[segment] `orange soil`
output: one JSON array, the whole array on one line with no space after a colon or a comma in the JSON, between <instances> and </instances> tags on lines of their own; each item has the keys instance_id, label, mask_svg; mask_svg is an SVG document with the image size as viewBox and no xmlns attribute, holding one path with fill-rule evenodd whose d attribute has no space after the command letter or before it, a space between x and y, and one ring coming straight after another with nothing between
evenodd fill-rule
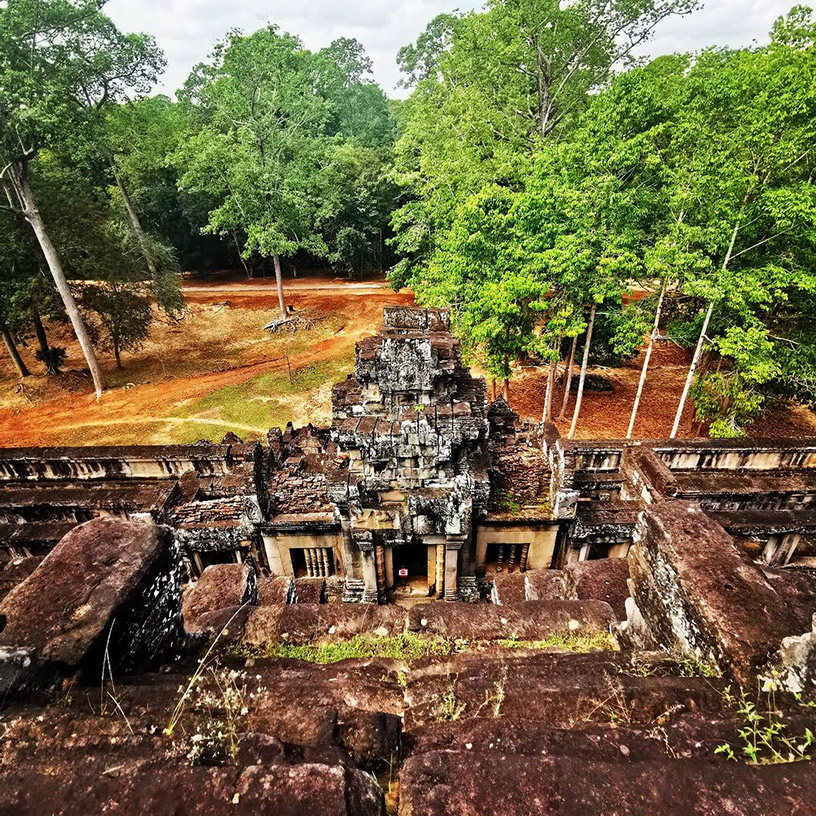
<instances>
[{"instance_id":1,"label":"orange soil","mask_svg":"<svg viewBox=\"0 0 816 816\"><path fill-rule=\"evenodd\" d=\"M633 434L635 438L666 438L670 433L690 361L691 352L666 341L658 341L654 348ZM615 369L594 368L589 370L607 377L613 385L612 392L585 391L575 438L588 439L602 438L616 439L625 438L637 389L644 353L643 349L636 358ZM748 435L753 438L816 436L816 415L807 408L792 402L769 406L764 416L748 429ZM523 416L540 419L543 412L546 383L546 368L527 368L510 383L510 405ZM692 437L693 403L689 400L686 404L678 436ZM570 397L565 421L555 421L562 435L567 434L575 398L574 390ZM557 385L553 404L555 416L559 415L563 393L563 376Z\"/></svg>"},{"instance_id":2,"label":"orange soil","mask_svg":"<svg viewBox=\"0 0 816 816\"><path fill-rule=\"evenodd\" d=\"M287 370L283 344L300 342L302 349L289 354L293 370L348 354L356 341L375 331L381 323L383 306L414 303L412 292L393 293L383 281L352 285L341 281L311 278L286 284L287 302L317 319L316 335L323 337L312 343L301 333L271 337L263 329L264 323L277 317L277 298L273 281L259 280L237 283L185 283L184 290L189 312L178 327L161 320L155 325L149 342L140 351L123 356L124 370L116 371L108 354L100 357L113 386L97 403L85 378L69 374L54 379L39 375L24 379L23 394L6 355L0 361L0 400L7 406L0 410L0 446L36 446L59 445L67 431L89 425L122 424L121 444L138 442L139 429L129 424L169 417L180 404L269 371ZM67 327L54 327L48 332L53 344L68 346L68 367L82 364L77 346ZM32 372L42 368L33 358L34 346L21 350ZM335 332L321 330L321 321L329 316L341 322Z\"/></svg>"},{"instance_id":3,"label":"orange soil","mask_svg":"<svg viewBox=\"0 0 816 816\"><path fill-rule=\"evenodd\" d=\"M0 355L0 446L60 445L78 428L113 425L104 438L110 443L130 444L144 439L140 423L171 419L181 404L266 372L286 370L285 347L290 346L290 364L294 370L349 354L356 341L379 330L383 306L414 303L412 292L393 293L382 280L351 282L321 278L300 279L286 283L286 302L316 319L315 333L272 337L262 330L264 323L277 317L277 299L273 280L244 280L233 279L183 283L188 312L179 325L158 319L148 342L140 351L124 355L124 370L116 371L111 355L100 355L112 386L97 403L90 391L89 380L75 371L83 362L68 326L50 326L51 343L68 347L67 374L54 378L37 374L22 381L15 374L7 354ZM689 361L689 353L665 341L655 347L634 435L639 438L665 437L669 433ZM613 382L613 392L585 392L577 438L622 438L626 432L643 356L615 369L595 369ZM816 436L816 417L809 409L790 403L772 407L748 430L751 437ZM546 375L545 368L525 368L511 382L510 403L523 416L539 419L543 409ZM33 373L42 368L34 359L34 345L20 350ZM679 435L691 436L692 406L689 401ZM554 402L556 416L560 409L563 385L557 385ZM569 421L556 422L563 435L568 431ZM293 396L293 416L301 413ZM571 395L567 417L575 402Z\"/></svg>"}]
</instances>

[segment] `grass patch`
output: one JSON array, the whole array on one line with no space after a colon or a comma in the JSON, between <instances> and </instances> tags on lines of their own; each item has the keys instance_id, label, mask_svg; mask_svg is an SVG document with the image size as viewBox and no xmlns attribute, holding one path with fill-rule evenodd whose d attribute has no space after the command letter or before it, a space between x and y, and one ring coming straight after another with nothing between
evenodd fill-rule
<instances>
[{"instance_id":1,"label":"grass patch","mask_svg":"<svg viewBox=\"0 0 816 816\"><path fill-rule=\"evenodd\" d=\"M296 395L307 398L327 383L333 383L344 378L353 368L354 356L352 351L337 358L293 370L291 383L287 370L268 372L251 378L237 385L227 386L181 406L174 412L173 416L193 421L197 418L219 421L228 429L231 424L255 427L264 431L272 427L284 427L292 417L292 396ZM223 437L220 427L200 425L181 432L179 441L200 438L203 430L205 438ZM238 436L247 435L239 429Z\"/></svg>"},{"instance_id":2,"label":"grass patch","mask_svg":"<svg viewBox=\"0 0 816 816\"><path fill-rule=\"evenodd\" d=\"M563 650L578 653L585 653L597 651L613 651L617 648L615 638L609 632L601 632L591 635L554 635L542 640L524 640L516 638L511 638L498 641L499 645L513 649L530 649L537 650L557 648Z\"/></svg>"},{"instance_id":3,"label":"grass patch","mask_svg":"<svg viewBox=\"0 0 816 816\"><path fill-rule=\"evenodd\" d=\"M267 657L296 659L319 664L326 664L348 659L371 658L386 658L404 660L414 660L429 656L444 656L461 650L454 642L443 638L422 637L409 633L395 636L378 636L367 634L356 635L349 640L322 644L267 644L260 647L233 647L227 651L232 657L247 658Z\"/></svg>"}]
</instances>

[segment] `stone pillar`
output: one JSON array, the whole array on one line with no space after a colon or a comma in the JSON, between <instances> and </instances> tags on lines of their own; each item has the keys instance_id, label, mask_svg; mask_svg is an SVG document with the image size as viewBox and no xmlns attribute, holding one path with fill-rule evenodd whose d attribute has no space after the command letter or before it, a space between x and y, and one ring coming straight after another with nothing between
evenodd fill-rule
<instances>
[{"instance_id":1,"label":"stone pillar","mask_svg":"<svg viewBox=\"0 0 816 816\"><path fill-rule=\"evenodd\" d=\"M435 589L436 598L442 598L443 596L445 583L445 545L440 543L436 547L436 591Z\"/></svg>"},{"instance_id":2,"label":"stone pillar","mask_svg":"<svg viewBox=\"0 0 816 816\"><path fill-rule=\"evenodd\" d=\"M459 552L463 543L461 539L449 539L445 545L445 561L444 596L446 601L455 601L459 598L457 596L458 582L458 562Z\"/></svg>"},{"instance_id":3,"label":"stone pillar","mask_svg":"<svg viewBox=\"0 0 816 816\"><path fill-rule=\"evenodd\" d=\"M377 568L373 545L365 549L361 547L363 560L363 575L365 587L362 599L364 603L378 603L377 572Z\"/></svg>"},{"instance_id":4,"label":"stone pillar","mask_svg":"<svg viewBox=\"0 0 816 816\"><path fill-rule=\"evenodd\" d=\"M384 552L385 564L386 590L389 591L393 590L394 586L394 575L393 552L393 545L386 547Z\"/></svg>"}]
</instances>

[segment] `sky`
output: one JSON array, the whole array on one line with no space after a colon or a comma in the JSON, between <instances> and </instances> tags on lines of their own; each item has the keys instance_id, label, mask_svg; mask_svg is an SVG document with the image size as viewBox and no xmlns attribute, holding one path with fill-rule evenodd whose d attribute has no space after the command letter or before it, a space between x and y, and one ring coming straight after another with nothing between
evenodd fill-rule
<instances>
[{"instance_id":1,"label":"sky","mask_svg":"<svg viewBox=\"0 0 816 816\"><path fill-rule=\"evenodd\" d=\"M230 29L237 28L249 33L268 23L275 23L283 30L298 35L308 49L319 49L340 36L353 37L361 41L373 62L374 76L389 96L405 96L407 92L396 87L400 75L395 59L401 45L414 41L429 21L439 13L480 7L483 3L457 0L231 0L108 0L107 12L122 30L152 33L165 53L168 65L158 90L172 95L183 83L193 65L205 59L213 46ZM687 17L668 19L658 27L652 40L641 50L644 55L655 56L676 51L694 51L713 44L733 46L749 45L754 41L764 42L774 20L793 6L795 0L708 0L702 9Z\"/></svg>"}]
</instances>

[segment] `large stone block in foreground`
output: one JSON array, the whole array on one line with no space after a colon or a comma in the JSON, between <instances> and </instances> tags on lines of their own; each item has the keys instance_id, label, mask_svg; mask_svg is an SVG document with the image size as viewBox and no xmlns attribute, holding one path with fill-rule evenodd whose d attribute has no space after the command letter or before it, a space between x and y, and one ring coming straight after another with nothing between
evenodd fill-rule
<instances>
[{"instance_id":1,"label":"large stone block in foreground","mask_svg":"<svg viewBox=\"0 0 816 816\"><path fill-rule=\"evenodd\" d=\"M197 631L196 622L202 615L230 607L257 603L258 593L255 570L248 564L217 564L206 568L194 587L184 599L183 614L185 628L189 631Z\"/></svg>"},{"instance_id":2,"label":"large stone block in foreground","mask_svg":"<svg viewBox=\"0 0 816 816\"><path fill-rule=\"evenodd\" d=\"M741 551L724 529L693 504L681 501L654 504L642 513L637 527L637 539L628 556L634 602L652 638L663 648L710 662L744 686L751 686L786 637L800 632L801 625L783 595L777 592L759 568Z\"/></svg>"},{"instance_id":3,"label":"large stone block in foreground","mask_svg":"<svg viewBox=\"0 0 816 816\"><path fill-rule=\"evenodd\" d=\"M816 790L816 776L807 762L759 767L717 760L669 759L647 762L627 762L624 758L611 762L589 761L581 757L533 757L464 751L434 751L408 759L400 774L400 816L524 816L532 814L566 816L719 816L723 814L755 814L765 816L804 816L811 814Z\"/></svg>"},{"instance_id":4,"label":"large stone block in foreground","mask_svg":"<svg viewBox=\"0 0 816 816\"><path fill-rule=\"evenodd\" d=\"M0 634L0 646L30 649L39 661L63 668L86 667L101 674L103 654L107 643L113 671L130 671L152 662L177 645L180 636L181 602L178 553L170 530L147 521L128 521L102 517L79 525L67 534L31 575L8 594L0 604L0 615L5 616L6 626Z\"/></svg>"}]
</instances>

